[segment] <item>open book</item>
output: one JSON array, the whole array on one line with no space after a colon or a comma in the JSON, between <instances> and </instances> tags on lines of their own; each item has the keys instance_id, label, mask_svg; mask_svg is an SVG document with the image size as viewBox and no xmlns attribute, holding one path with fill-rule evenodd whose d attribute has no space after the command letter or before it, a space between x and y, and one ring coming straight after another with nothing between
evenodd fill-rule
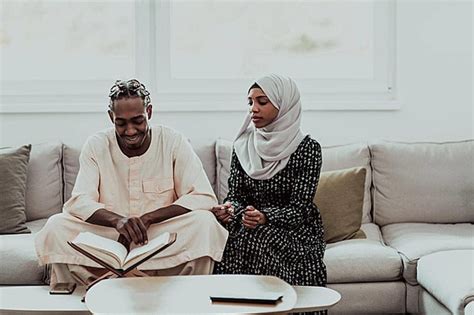
<instances>
[{"instance_id":1,"label":"open book","mask_svg":"<svg viewBox=\"0 0 474 315\"><path fill-rule=\"evenodd\" d=\"M78 251L116 274L123 274L136 267L152 257L176 241L176 233L171 233L165 232L152 239L145 245L135 248L128 252L125 246L118 242L89 232L82 232L73 240L67 243Z\"/></svg>"}]
</instances>

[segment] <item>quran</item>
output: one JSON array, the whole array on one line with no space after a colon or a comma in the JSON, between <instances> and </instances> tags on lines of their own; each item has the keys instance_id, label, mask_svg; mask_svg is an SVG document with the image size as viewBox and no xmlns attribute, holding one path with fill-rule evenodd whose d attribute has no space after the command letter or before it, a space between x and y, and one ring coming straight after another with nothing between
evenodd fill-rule
<instances>
[{"instance_id":1,"label":"quran","mask_svg":"<svg viewBox=\"0 0 474 315\"><path fill-rule=\"evenodd\" d=\"M135 268L144 262L148 260L175 242L176 238L176 233L165 232L154 238L149 240L147 244L128 251L125 246L118 242L95 234L90 232L80 232L76 238L67 243L81 253L114 273L118 275L122 275Z\"/></svg>"}]
</instances>

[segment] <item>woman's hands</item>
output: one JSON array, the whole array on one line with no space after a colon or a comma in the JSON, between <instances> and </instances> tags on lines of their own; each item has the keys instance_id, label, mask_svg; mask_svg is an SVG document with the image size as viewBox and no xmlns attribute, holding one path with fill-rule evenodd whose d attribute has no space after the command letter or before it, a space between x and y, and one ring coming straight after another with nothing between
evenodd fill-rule
<instances>
[{"instance_id":1,"label":"woman's hands","mask_svg":"<svg viewBox=\"0 0 474 315\"><path fill-rule=\"evenodd\" d=\"M242 220L243 225L248 228L254 229L258 224L262 225L267 223L267 219L264 213L261 212L250 205L246 207Z\"/></svg>"},{"instance_id":2,"label":"woman's hands","mask_svg":"<svg viewBox=\"0 0 474 315\"><path fill-rule=\"evenodd\" d=\"M265 214L256 209L252 206L247 206L243 214L242 221L243 225L248 228L254 229L257 225L262 224L267 224L267 219ZM235 210L230 202L226 202L226 203L215 206L211 210L219 221L225 224L229 223L234 219L235 215Z\"/></svg>"}]
</instances>

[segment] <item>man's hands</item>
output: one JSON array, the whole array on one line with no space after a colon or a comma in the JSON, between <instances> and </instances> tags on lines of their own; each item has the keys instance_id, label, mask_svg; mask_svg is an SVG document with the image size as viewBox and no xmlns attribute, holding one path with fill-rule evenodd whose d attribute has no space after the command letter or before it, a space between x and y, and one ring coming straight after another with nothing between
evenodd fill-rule
<instances>
[{"instance_id":1,"label":"man's hands","mask_svg":"<svg viewBox=\"0 0 474 315\"><path fill-rule=\"evenodd\" d=\"M147 231L151 224L155 224L176 216L189 212L189 210L177 205L170 205L145 214L139 217L124 217L118 214L105 209L98 209L85 221L88 223L108 227L115 228L120 234L118 241L128 249L129 249L132 242L138 245L142 245L147 244L148 240Z\"/></svg>"},{"instance_id":2,"label":"man's hands","mask_svg":"<svg viewBox=\"0 0 474 315\"><path fill-rule=\"evenodd\" d=\"M120 238L119 236L118 242L122 243L128 250L132 242L138 245L143 245L148 243L148 239L147 230L150 224L145 220L142 219L143 215L142 217L124 217L118 220L115 225L115 229L120 233Z\"/></svg>"},{"instance_id":3,"label":"man's hands","mask_svg":"<svg viewBox=\"0 0 474 315\"><path fill-rule=\"evenodd\" d=\"M248 228L254 229L257 225L262 224L267 224L267 219L265 214L256 209L252 206L248 205L246 208L243 215L242 220L243 225ZM212 208L211 210L219 221L225 224L229 223L231 221L235 218L235 210L230 202L226 202L225 204L218 205Z\"/></svg>"}]
</instances>

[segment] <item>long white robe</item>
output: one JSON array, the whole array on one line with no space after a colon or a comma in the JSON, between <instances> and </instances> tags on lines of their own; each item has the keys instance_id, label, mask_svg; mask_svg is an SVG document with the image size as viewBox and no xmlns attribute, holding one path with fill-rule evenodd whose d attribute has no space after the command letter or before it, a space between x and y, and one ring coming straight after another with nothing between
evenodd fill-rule
<instances>
[{"instance_id":1,"label":"long white robe","mask_svg":"<svg viewBox=\"0 0 474 315\"><path fill-rule=\"evenodd\" d=\"M151 226L148 231L149 240L165 231L177 232L177 239L174 244L139 267L144 270L161 269L170 268L201 257L210 257L217 262L221 260L228 233L217 221L209 209L216 205L217 201L199 159L186 139L180 134L173 130L163 126L152 127L152 137L150 147L142 156L128 158L119 148L114 129L108 129L89 138L82 150L80 157L80 168L71 197L65 204L62 213L50 217L44 228L35 237L35 247L41 264L59 263L74 264L93 267L101 266L77 252L66 243L71 240L80 232L88 231L117 241L119 234L114 228L99 226L84 222L97 210L103 208L124 216L138 216L172 204L180 205L193 211L188 213Z\"/></svg>"}]
</instances>

